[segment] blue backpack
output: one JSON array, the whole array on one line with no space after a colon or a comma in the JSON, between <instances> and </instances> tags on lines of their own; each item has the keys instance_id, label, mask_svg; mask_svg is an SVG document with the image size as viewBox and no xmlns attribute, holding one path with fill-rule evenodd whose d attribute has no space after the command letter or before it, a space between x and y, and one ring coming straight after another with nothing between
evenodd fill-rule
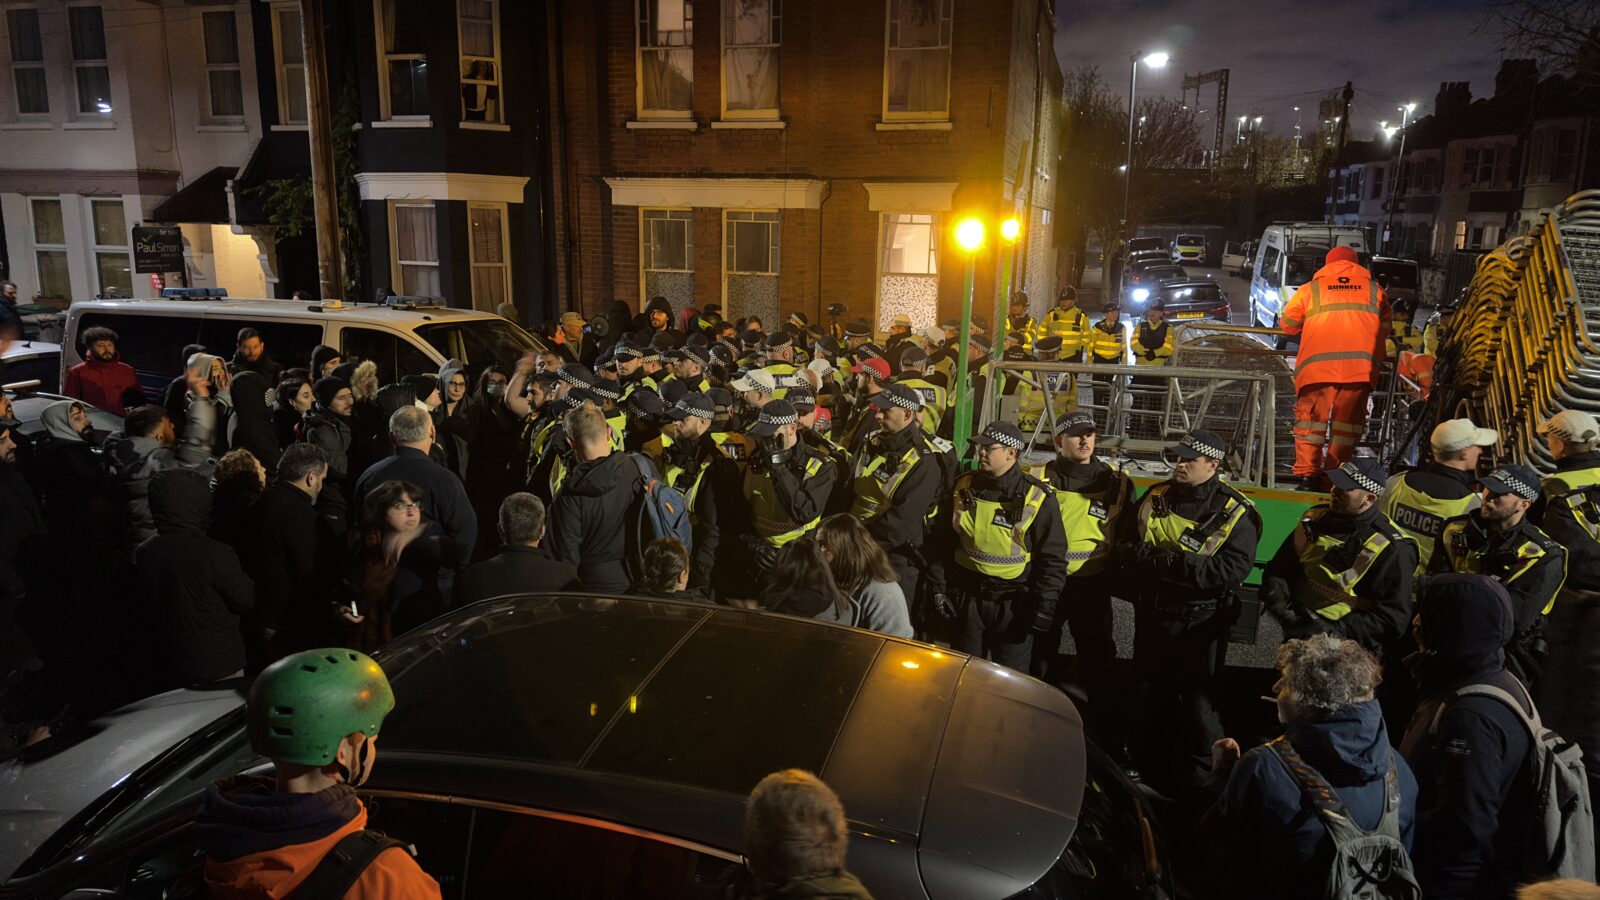
<instances>
[{"instance_id":1,"label":"blue backpack","mask_svg":"<svg viewBox=\"0 0 1600 900\"><path fill-rule=\"evenodd\" d=\"M653 540L665 537L674 538L692 553L692 528L687 499L684 493L660 477L653 462L643 453L631 453L630 457L639 471L639 489L641 499L634 536L636 552L641 558L644 548Z\"/></svg>"}]
</instances>

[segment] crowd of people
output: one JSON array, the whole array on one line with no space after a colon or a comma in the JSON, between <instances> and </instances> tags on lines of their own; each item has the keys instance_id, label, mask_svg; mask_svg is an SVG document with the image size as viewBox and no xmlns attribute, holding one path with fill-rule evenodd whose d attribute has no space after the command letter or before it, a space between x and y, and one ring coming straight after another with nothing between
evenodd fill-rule
<instances>
[{"instance_id":1,"label":"crowd of people","mask_svg":"<svg viewBox=\"0 0 1600 900\"><path fill-rule=\"evenodd\" d=\"M941 643L1071 688L1090 732L1130 774L1174 800L1199 837L1224 840L1215 896L1314 896L1339 844L1304 799L1314 783L1358 830L1391 832L1427 897L1504 897L1525 877L1532 782L1520 776L1537 743L1523 719L1536 715L1586 749L1600 750L1600 715L1588 699L1599 668L1585 639L1599 583L1600 424L1570 410L1541 425L1560 470L1548 480L1519 464L1478 475L1481 454L1498 436L1463 419L1438 425L1427 465L1392 477L1380 460L1340 453L1317 457L1315 474L1331 491L1270 554L1254 503L1222 477L1227 442L1199 427L1172 447L1173 475L1143 490L1096 453L1103 425L1066 390L1046 463L1030 461L1024 429L997 419L956 448L956 382L965 356L969 394L1032 388L991 368L988 322L919 332L901 315L881 342L866 320L820 328L796 311L771 330L754 317L729 323L715 307L678 313L658 297L637 317L614 312L603 329L570 312L550 329L548 348L514 360L457 362L381 386L376 365L319 345L305 368L282 368L254 329L242 329L230 358L184 347L183 372L157 398L144 397L110 330L88 328L63 401L44 407L37 436L25 436L0 400L0 631L9 739L24 746L121 703L165 688L249 681L314 647L369 652L444 611L509 592L574 590L753 607ZM1275 699L1286 738L1246 753L1224 733L1221 696L1227 645L1258 557L1267 559L1258 595L1286 633ZM1069 289L1040 321L1020 301L1003 324L1003 358L1123 362L1128 345L1114 312L1092 324ZM654 482L678 492L689 515L683 534L659 534L644 514ZM1160 366L1172 352L1158 309L1134 333L1136 359ZM1134 605L1132 672L1117 663L1113 599ZM94 432L89 405L124 416L115 433ZM1574 853L1593 877L1593 844ZM1498 695L1460 695L1485 684Z\"/></svg>"}]
</instances>

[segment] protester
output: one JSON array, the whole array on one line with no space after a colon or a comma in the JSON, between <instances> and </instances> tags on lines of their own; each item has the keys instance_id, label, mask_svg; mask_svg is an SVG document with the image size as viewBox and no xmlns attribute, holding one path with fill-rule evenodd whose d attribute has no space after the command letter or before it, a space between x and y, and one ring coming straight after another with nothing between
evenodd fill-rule
<instances>
[{"instance_id":1,"label":"protester","mask_svg":"<svg viewBox=\"0 0 1600 900\"><path fill-rule=\"evenodd\" d=\"M251 673L257 672L275 657L329 642L334 624L330 590L343 563L343 548L330 523L315 507L331 473L326 453L317 445L301 443L288 446L280 460L273 480L250 510L250 529L234 545L257 588L255 607L245 622Z\"/></svg>"},{"instance_id":2,"label":"protester","mask_svg":"<svg viewBox=\"0 0 1600 900\"><path fill-rule=\"evenodd\" d=\"M454 548L450 558L464 564L471 559L477 541L477 518L461 480L446 468L437 464L428 457L435 438L434 424L428 412L415 406L396 411L390 418L390 436L395 446L395 455L374 463L357 479L355 501L360 506L365 495L387 481L401 480L416 486L422 493L417 497L427 518L438 525Z\"/></svg>"},{"instance_id":3,"label":"protester","mask_svg":"<svg viewBox=\"0 0 1600 900\"><path fill-rule=\"evenodd\" d=\"M550 509L550 546L556 558L575 564L585 586L592 591L625 591L629 585L631 513L638 502L638 472L632 460L611 450L610 429L598 407L588 403L567 415L564 424L567 442L575 455L576 463Z\"/></svg>"},{"instance_id":4,"label":"protester","mask_svg":"<svg viewBox=\"0 0 1600 900\"><path fill-rule=\"evenodd\" d=\"M267 476L265 468L247 449L236 449L229 452L218 460L211 472L212 490L210 537L237 548L251 539L254 526L252 509L266 488Z\"/></svg>"},{"instance_id":5,"label":"protester","mask_svg":"<svg viewBox=\"0 0 1600 900\"><path fill-rule=\"evenodd\" d=\"M454 565L453 549L437 522L424 516L424 489L403 480L387 479L376 484L362 499L362 527L360 545L348 573L340 606L343 618L355 625L351 645L375 650L402 633L442 613L446 609L445 591L441 589L441 573Z\"/></svg>"},{"instance_id":6,"label":"protester","mask_svg":"<svg viewBox=\"0 0 1600 900\"><path fill-rule=\"evenodd\" d=\"M752 791L746 807L744 826L744 853L746 869L730 896L742 900L803 900L871 900L871 894L845 867L849 834L844 811L836 794L815 775L792 768L765 776Z\"/></svg>"},{"instance_id":7,"label":"protester","mask_svg":"<svg viewBox=\"0 0 1600 900\"><path fill-rule=\"evenodd\" d=\"M95 326L83 330L79 337L85 359L69 369L62 389L64 394L122 416L127 409L144 403L143 393L134 370L119 358L117 334L109 328Z\"/></svg>"},{"instance_id":8,"label":"protester","mask_svg":"<svg viewBox=\"0 0 1600 900\"><path fill-rule=\"evenodd\" d=\"M271 358L261 333L253 327L246 327L239 330L236 337L237 342L236 351L231 363L231 371L236 374L245 371L257 372L264 376L270 385L276 385L282 373L283 367Z\"/></svg>"},{"instance_id":9,"label":"protester","mask_svg":"<svg viewBox=\"0 0 1600 900\"><path fill-rule=\"evenodd\" d=\"M320 344L312 349L310 356L310 374L317 378L330 376L334 374L334 370L342 364L343 356L336 348Z\"/></svg>"},{"instance_id":10,"label":"protester","mask_svg":"<svg viewBox=\"0 0 1600 900\"><path fill-rule=\"evenodd\" d=\"M311 412L315 403L315 396L309 383L303 380L285 377L275 389L272 416L275 441L280 450L295 442L297 429L307 413Z\"/></svg>"},{"instance_id":11,"label":"protester","mask_svg":"<svg viewBox=\"0 0 1600 900\"><path fill-rule=\"evenodd\" d=\"M528 492L511 493L499 506L496 530L502 543L497 553L465 569L455 582L452 606L460 606L499 596L529 592L583 589L575 565L555 559L541 546L545 536L546 510L539 498Z\"/></svg>"},{"instance_id":12,"label":"protester","mask_svg":"<svg viewBox=\"0 0 1600 900\"><path fill-rule=\"evenodd\" d=\"M704 594L689 587L691 566L688 550L676 538L665 537L652 540L644 549L638 578L626 593L638 597L708 602Z\"/></svg>"},{"instance_id":13,"label":"protester","mask_svg":"<svg viewBox=\"0 0 1600 900\"><path fill-rule=\"evenodd\" d=\"M109 471L120 481L126 494L129 512L128 519L135 543L154 536L156 529L149 510L147 494L151 478L159 471L174 468L198 469L210 458L210 441L214 419L214 409L209 399L207 382L196 375L191 387L195 394L189 405L185 438L178 442L173 424L162 407L154 405L141 406L129 412L122 429L109 435L105 442Z\"/></svg>"},{"instance_id":14,"label":"protester","mask_svg":"<svg viewBox=\"0 0 1600 900\"><path fill-rule=\"evenodd\" d=\"M272 390L267 384L264 376L258 373L246 371L234 377L230 389L233 413L229 420L228 447L247 450L269 469L275 468L281 451L267 397Z\"/></svg>"},{"instance_id":15,"label":"protester","mask_svg":"<svg viewBox=\"0 0 1600 900\"><path fill-rule=\"evenodd\" d=\"M783 547L764 576L760 588L760 602L763 607L772 611L807 618L825 618L830 621L849 621L854 617L849 596L835 582L827 559L814 539L807 537L794 540Z\"/></svg>"},{"instance_id":16,"label":"protester","mask_svg":"<svg viewBox=\"0 0 1600 900\"><path fill-rule=\"evenodd\" d=\"M835 514L822 519L813 535L838 588L847 594L848 615L836 617L837 607L831 607L816 616L821 621L831 621L905 638L914 636L908 606L898 582L898 576L881 547L859 520L846 514Z\"/></svg>"},{"instance_id":17,"label":"protester","mask_svg":"<svg viewBox=\"0 0 1600 900\"><path fill-rule=\"evenodd\" d=\"M336 535L343 535L349 528L349 501L354 493L356 475L351 466L354 435L351 416L354 400L350 384L342 379L329 376L318 379L314 386L316 405L312 412L307 414L301 426L301 439L323 450L329 469L327 480L317 497L317 511L325 517Z\"/></svg>"}]
</instances>

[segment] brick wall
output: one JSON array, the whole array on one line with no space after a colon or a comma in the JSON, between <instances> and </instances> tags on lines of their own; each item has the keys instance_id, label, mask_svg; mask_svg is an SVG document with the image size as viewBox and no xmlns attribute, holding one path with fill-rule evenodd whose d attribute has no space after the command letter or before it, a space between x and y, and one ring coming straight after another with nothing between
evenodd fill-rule
<instances>
[{"instance_id":1,"label":"brick wall","mask_svg":"<svg viewBox=\"0 0 1600 900\"><path fill-rule=\"evenodd\" d=\"M720 4L701 4L694 26L693 114L697 131L629 130L636 109L635 0L561 4L561 27L551 32L564 45L554 84L566 103L555 124L557 259L562 306L568 294L590 314L615 298L639 305L638 209L613 206L605 177L778 177L823 179L826 183L821 210L789 209L782 212L780 292L784 309L800 309L817 322L828 303L843 302L857 315L869 315L875 303L879 214L869 210L864 181L947 181L960 183L946 226L967 211L999 212L1002 204L1002 174L1008 149L1015 160L1032 133L1035 103L1033 62L1037 0L954 4L950 130L881 131L885 27L884 1L815 0L784 5L780 92L782 129L717 129L710 126L721 117ZM702 306L722 300L722 210L695 209L696 302ZM941 313L959 309L962 258L946 234L940 285ZM994 296L992 259L978 265L980 295ZM1046 83L1058 98L1061 78L1051 55ZM1009 109L1014 94L1028 102ZM1050 17L1044 14L1047 50Z\"/></svg>"}]
</instances>

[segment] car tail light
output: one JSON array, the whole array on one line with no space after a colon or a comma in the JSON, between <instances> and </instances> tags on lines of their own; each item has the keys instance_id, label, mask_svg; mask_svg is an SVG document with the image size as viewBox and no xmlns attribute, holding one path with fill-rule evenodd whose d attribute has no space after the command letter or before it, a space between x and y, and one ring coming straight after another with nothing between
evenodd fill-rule
<instances>
[{"instance_id":1,"label":"car tail light","mask_svg":"<svg viewBox=\"0 0 1600 900\"><path fill-rule=\"evenodd\" d=\"M1212 310L1212 315L1220 318L1226 321L1231 317L1231 308L1225 304Z\"/></svg>"}]
</instances>

